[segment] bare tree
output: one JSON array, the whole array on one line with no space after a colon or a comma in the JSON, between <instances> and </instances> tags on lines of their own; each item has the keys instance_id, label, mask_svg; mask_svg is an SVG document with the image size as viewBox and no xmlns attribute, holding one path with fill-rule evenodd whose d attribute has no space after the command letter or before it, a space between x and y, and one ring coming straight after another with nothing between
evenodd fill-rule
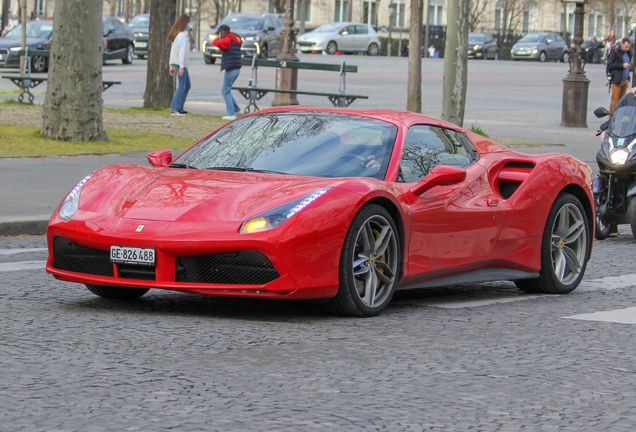
<instances>
[{"instance_id":1,"label":"bare tree","mask_svg":"<svg viewBox=\"0 0 636 432\"><path fill-rule=\"evenodd\" d=\"M469 28L472 33L478 28L481 21L485 14L486 9L490 6L491 0L472 0L470 6L470 15Z\"/></svg>"},{"instance_id":2,"label":"bare tree","mask_svg":"<svg viewBox=\"0 0 636 432\"><path fill-rule=\"evenodd\" d=\"M56 2L55 6L47 90L43 107L43 125L41 134L48 138L71 141L109 140L103 125L102 112L102 16L103 0L66 0Z\"/></svg>"},{"instance_id":3,"label":"bare tree","mask_svg":"<svg viewBox=\"0 0 636 432\"><path fill-rule=\"evenodd\" d=\"M286 0L270 0L270 2L273 6L276 13L285 13L285 8Z\"/></svg>"},{"instance_id":4,"label":"bare tree","mask_svg":"<svg viewBox=\"0 0 636 432\"><path fill-rule=\"evenodd\" d=\"M421 83L422 71L421 45L422 41L423 5L423 0L410 0L410 8L411 12L410 21L409 49L408 70L407 97L407 111L418 112L422 111Z\"/></svg>"},{"instance_id":5,"label":"bare tree","mask_svg":"<svg viewBox=\"0 0 636 432\"><path fill-rule=\"evenodd\" d=\"M146 87L144 95L144 108L169 107L174 93L174 86L173 79L169 74L169 60L171 45L167 38L171 28L176 18L176 0L153 0L150 9L150 15Z\"/></svg>"},{"instance_id":6,"label":"bare tree","mask_svg":"<svg viewBox=\"0 0 636 432\"><path fill-rule=\"evenodd\" d=\"M516 30L523 12L523 7L522 0L501 0L502 8L502 33L505 34L512 31Z\"/></svg>"},{"instance_id":7,"label":"bare tree","mask_svg":"<svg viewBox=\"0 0 636 432\"><path fill-rule=\"evenodd\" d=\"M228 13L238 11L240 0L211 0L215 13L216 18L215 22L219 23Z\"/></svg>"},{"instance_id":8,"label":"bare tree","mask_svg":"<svg viewBox=\"0 0 636 432\"><path fill-rule=\"evenodd\" d=\"M469 18L470 14L470 0L458 0L457 3L450 2L447 11L447 28L444 63L442 119L463 127L467 81L467 69L468 65L467 58Z\"/></svg>"}]
</instances>

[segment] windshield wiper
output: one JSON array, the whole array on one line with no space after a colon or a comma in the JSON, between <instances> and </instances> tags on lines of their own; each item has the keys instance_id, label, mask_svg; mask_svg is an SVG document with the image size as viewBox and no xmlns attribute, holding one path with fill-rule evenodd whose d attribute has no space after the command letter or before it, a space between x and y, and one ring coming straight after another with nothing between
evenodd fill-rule
<instances>
[{"instance_id":1,"label":"windshield wiper","mask_svg":"<svg viewBox=\"0 0 636 432\"><path fill-rule=\"evenodd\" d=\"M199 169L196 167L181 163L172 163L167 167L172 168L178 168L195 169Z\"/></svg>"},{"instance_id":2,"label":"windshield wiper","mask_svg":"<svg viewBox=\"0 0 636 432\"><path fill-rule=\"evenodd\" d=\"M248 168L242 167L210 167L205 169L210 170L222 170L229 171L252 172L273 173L276 174L288 174L286 173L272 170Z\"/></svg>"}]
</instances>

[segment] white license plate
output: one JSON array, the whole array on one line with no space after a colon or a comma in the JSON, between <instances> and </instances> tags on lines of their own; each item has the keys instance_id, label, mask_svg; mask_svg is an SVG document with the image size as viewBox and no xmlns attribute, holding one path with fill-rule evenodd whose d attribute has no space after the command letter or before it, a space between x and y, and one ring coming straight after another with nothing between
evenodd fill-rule
<instances>
[{"instance_id":1,"label":"white license plate","mask_svg":"<svg viewBox=\"0 0 636 432\"><path fill-rule=\"evenodd\" d=\"M147 47L147 43L145 42L135 42L135 47L142 48L143 48Z\"/></svg>"},{"instance_id":2,"label":"white license plate","mask_svg":"<svg viewBox=\"0 0 636 432\"><path fill-rule=\"evenodd\" d=\"M111 246L110 251L110 258L111 262L128 264L145 265L151 266L155 265L156 254L155 249L151 248L125 247L126 246Z\"/></svg>"}]
</instances>

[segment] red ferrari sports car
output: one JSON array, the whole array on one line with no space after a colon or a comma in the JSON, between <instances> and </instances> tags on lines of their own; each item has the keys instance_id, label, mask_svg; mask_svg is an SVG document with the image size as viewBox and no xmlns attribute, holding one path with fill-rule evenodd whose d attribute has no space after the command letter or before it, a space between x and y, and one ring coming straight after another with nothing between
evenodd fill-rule
<instances>
[{"instance_id":1,"label":"red ferrari sports car","mask_svg":"<svg viewBox=\"0 0 636 432\"><path fill-rule=\"evenodd\" d=\"M281 106L240 117L218 129L175 158L169 150L154 151L148 158L151 166L117 164L100 168L80 181L56 209L47 229L48 250L47 271L57 279L85 284L90 292L106 298L135 299L154 288L213 295L297 299L321 298L332 312L355 316L372 316L381 313L391 301L395 290L499 280L512 280L522 291L561 294L575 290L582 278L591 253L595 215L591 189L591 169L583 162L564 154L531 155L519 153L450 123L414 113L388 110L349 110Z\"/></svg>"}]
</instances>

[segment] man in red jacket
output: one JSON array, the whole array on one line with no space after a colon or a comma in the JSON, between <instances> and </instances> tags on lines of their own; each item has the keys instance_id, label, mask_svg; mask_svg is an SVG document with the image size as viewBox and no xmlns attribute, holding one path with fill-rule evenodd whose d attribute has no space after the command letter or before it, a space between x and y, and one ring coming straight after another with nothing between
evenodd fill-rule
<instances>
[{"instance_id":1,"label":"man in red jacket","mask_svg":"<svg viewBox=\"0 0 636 432\"><path fill-rule=\"evenodd\" d=\"M231 32L228 25L222 24L217 30L218 37L212 41L213 45L217 47L222 51L221 70L225 70L222 94L226 104L226 115L221 118L225 120L234 120L240 113L240 109L231 92L232 86L238 77L242 66L241 46L242 42L240 36Z\"/></svg>"}]
</instances>

